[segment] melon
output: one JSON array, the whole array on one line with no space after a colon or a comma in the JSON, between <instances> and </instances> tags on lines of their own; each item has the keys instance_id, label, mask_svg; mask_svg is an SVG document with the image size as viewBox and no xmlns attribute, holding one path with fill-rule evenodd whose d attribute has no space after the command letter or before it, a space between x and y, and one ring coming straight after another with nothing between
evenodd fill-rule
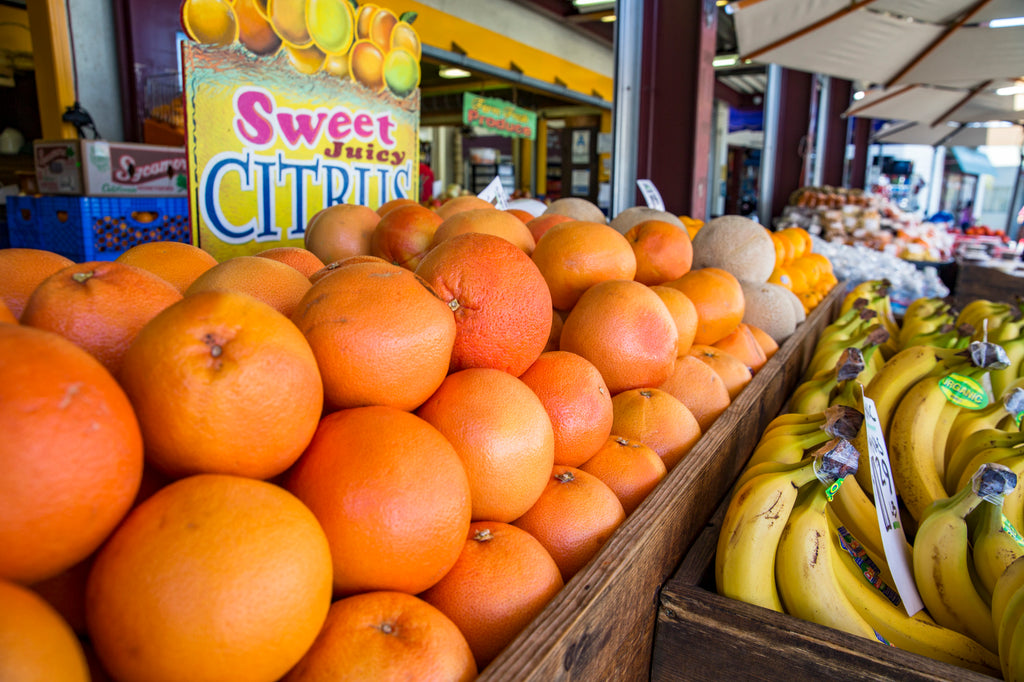
<instances>
[{"instance_id":1,"label":"melon","mask_svg":"<svg viewBox=\"0 0 1024 682\"><path fill-rule=\"evenodd\" d=\"M579 221L594 222L607 225L606 217L600 208L588 200L576 197L566 197L554 201L547 207L542 215L554 214L567 216Z\"/></svg>"},{"instance_id":2,"label":"melon","mask_svg":"<svg viewBox=\"0 0 1024 682\"><path fill-rule=\"evenodd\" d=\"M761 283L741 282L745 303L743 323L755 326L767 333L780 346L795 330L798 323L794 309L789 299L794 294L783 287L769 283Z\"/></svg>"},{"instance_id":3,"label":"melon","mask_svg":"<svg viewBox=\"0 0 1024 682\"><path fill-rule=\"evenodd\" d=\"M806 319L806 311L800 298L790 290L785 287L778 285L774 285L777 286L785 292L784 296L789 300L794 309L797 325Z\"/></svg>"},{"instance_id":4,"label":"melon","mask_svg":"<svg viewBox=\"0 0 1024 682\"><path fill-rule=\"evenodd\" d=\"M714 219L704 225L693 238L693 268L715 267L728 271L741 281L765 284L775 268L775 248L768 231L758 223L742 216L726 215Z\"/></svg>"},{"instance_id":5,"label":"melon","mask_svg":"<svg viewBox=\"0 0 1024 682\"><path fill-rule=\"evenodd\" d=\"M611 227L624 234L635 225L648 220L658 220L674 224L685 230L685 224L676 216L666 211L659 210L645 206L635 206L623 210L610 223Z\"/></svg>"}]
</instances>

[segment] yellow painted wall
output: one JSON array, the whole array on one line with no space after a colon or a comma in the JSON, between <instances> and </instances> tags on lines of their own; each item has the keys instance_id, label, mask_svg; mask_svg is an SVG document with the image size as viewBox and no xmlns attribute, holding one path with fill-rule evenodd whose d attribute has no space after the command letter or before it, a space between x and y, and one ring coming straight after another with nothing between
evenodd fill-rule
<instances>
[{"instance_id":1,"label":"yellow painted wall","mask_svg":"<svg viewBox=\"0 0 1024 682\"><path fill-rule=\"evenodd\" d=\"M419 15L413 24L424 44L450 51L464 51L466 56L504 69L512 69L512 61L526 75L548 83L556 84L556 77L571 90L588 95L596 95L610 102L614 94L613 79L490 30L486 29L413 0L404 0L386 5L396 12L414 11Z\"/></svg>"}]
</instances>

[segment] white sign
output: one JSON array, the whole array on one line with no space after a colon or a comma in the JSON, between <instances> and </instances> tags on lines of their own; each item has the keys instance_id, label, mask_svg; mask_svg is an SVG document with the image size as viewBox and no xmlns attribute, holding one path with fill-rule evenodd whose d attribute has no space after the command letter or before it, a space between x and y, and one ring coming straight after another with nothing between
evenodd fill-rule
<instances>
[{"instance_id":1,"label":"white sign","mask_svg":"<svg viewBox=\"0 0 1024 682\"><path fill-rule=\"evenodd\" d=\"M571 164L590 164L590 136L591 134L589 130L576 130L571 133Z\"/></svg>"},{"instance_id":2,"label":"white sign","mask_svg":"<svg viewBox=\"0 0 1024 682\"><path fill-rule=\"evenodd\" d=\"M877 515L882 537L885 556L894 580L896 589L908 614L912 616L924 607L917 590L913 574L910 551L900 519L896 493L889 458L876 407L872 399L863 396L864 424L866 430L872 481Z\"/></svg>"},{"instance_id":3,"label":"white sign","mask_svg":"<svg viewBox=\"0 0 1024 682\"><path fill-rule=\"evenodd\" d=\"M590 194L590 182L591 174L589 170L583 169L574 169L571 173L571 194L574 196L586 196Z\"/></svg>"},{"instance_id":4,"label":"white sign","mask_svg":"<svg viewBox=\"0 0 1024 682\"><path fill-rule=\"evenodd\" d=\"M494 204L497 209L506 211L509 207L509 197L499 176L495 176L493 180L478 194L479 198Z\"/></svg>"},{"instance_id":5,"label":"white sign","mask_svg":"<svg viewBox=\"0 0 1024 682\"><path fill-rule=\"evenodd\" d=\"M636 182L645 200L648 207L662 211L666 209L662 198L659 192L650 179L638 179Z\"/></svg>"}]
</instances>

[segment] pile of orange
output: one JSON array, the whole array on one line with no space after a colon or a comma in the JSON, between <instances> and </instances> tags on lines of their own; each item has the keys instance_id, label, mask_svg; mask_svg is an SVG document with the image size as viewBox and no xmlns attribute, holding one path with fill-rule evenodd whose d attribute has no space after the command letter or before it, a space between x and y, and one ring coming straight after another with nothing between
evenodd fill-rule
<instances>
[{"instance_id":1,"label":"pile of orange","mask_svg":"<svg viewBox=\"0 0 1024 682\"><path fill-rule=\"evenodd\" d=\"M797 295L807 313L814 309L820 302L838 283L830 260L822 254L813 252L813 242L809 233L801 227L790 227L770 234L776 253L776 266L768 281L785 287Z\"/></svg>"},{"instance_id":2,"label":"pile of orange","mask_svg":"<svg viewBox=\"0 0 1024 682\"><path fill-rule=\"evenodd\" d=\"M155 243L132 248L113 263L73 263L53 253L29 249L0 250L0 536L0 583L31 587L17 618L41 611L32 591L51 600L27 636L52 643L54 654L32 662L43 679L69 679L87 658L116 680L309 679L344 668L352 678L426 673L467 680L488 664L597 552L626 517L687 455L776 349L762 332L743 323L744 294L732 274L712 268L693 270L687 230L654 220L624 236L605 223L550 219L535 239L526 219L467 196L431 210L401 200L375 210L343 204L320 212L308 224L305 245L273 248L217 263L197 247ZM73 308L74 326L56 313Z\"/></svg>"}]
</instances>

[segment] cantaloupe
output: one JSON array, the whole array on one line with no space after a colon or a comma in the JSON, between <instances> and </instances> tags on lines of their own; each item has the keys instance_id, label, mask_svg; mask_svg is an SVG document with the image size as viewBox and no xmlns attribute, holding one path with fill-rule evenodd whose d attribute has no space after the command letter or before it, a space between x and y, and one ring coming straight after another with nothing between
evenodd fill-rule
<instances>
[{"instance_id":1,"label":"cantaloupe","mask_svg":"<svg viewBox=\"0 0 1024 682\"><path fill-rule=\"evenodd\" d=\"M576 197L565 197L554 201L547 208L542 215L554 214L567 216L576 220L596 223L607 224L606 216L600 208L588 200Z\"/></svg>"},{"instance_id":2,"label":"cantaloupe","mask_svg":"<svg viewBox=\"0 0 1024 682\"><path fill-rule=\"evenodd\" d=\"M702 227L693 238L694 258L692 268L715 267L728 271L741 281L756 283L766 283L775 266L775 248L770 236L760 224L743 216L727 215L713 219Z\"/></svg>"},{"instance_id":3,"label":"cantaloupe","mask_svg":"<svg viewBox=\"0 0 1024 682\"><path fill-rule=\"evenodd\" d=\"M785 292L784 296L789 300L794 309L794 313L796 317L796 323L799 324L806 319L806 311L800 298L788 288L778 285L777 286Z\"/></svg>"},{"instance_id":4,"label":"cantaloupe","mask_svg":"<svg viewBox=\"0 0 1024 682\"><path fill-rule=\"evenodd\" d=\"M749 282L741 282L745 303L743 322L757 327L765 332L778 344L782 344L796 329L797 321L795 312L789 298L793 294L783 287L769 283L758 284Z\"/></svg>"},{"instance_id":5,"label":"cantaloupe","mask_svg":"<svg viewBox=\"0 0 1024 682\"><path fill-rule=\"evenodd\" d=\"M686 229L684 223L676 216L666 211L659 210L645 206L635 206L622 210L610 223L611 227L624 234L632 227L637 224L649 220L659 220L677 225L684 230Z\"/></svg>"}]
</instances>

